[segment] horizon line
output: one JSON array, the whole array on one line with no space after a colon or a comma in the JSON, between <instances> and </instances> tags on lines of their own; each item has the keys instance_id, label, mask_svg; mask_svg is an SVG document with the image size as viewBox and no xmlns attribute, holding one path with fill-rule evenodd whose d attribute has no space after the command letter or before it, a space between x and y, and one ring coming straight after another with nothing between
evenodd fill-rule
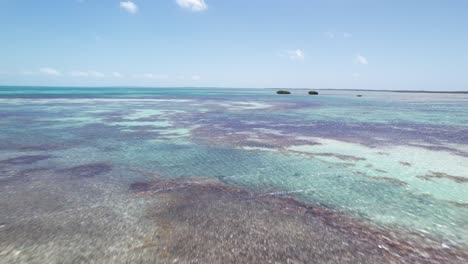
<instances>
[{"instance_id":1,"label":"horizon line","mask_svg":"<svg viewBox=\"0 0 468 264\"><path fill-rule=\"evenodd\" d=\"M11 87L34 88L86 88L84 89L93 88L130 88L161 89L167 88L170 89L273 89L307 90L350 91L357 91L380 92L384 92L421 93L451 93L468 94L468 90L451 90L447 91L439 90L407 90L397 89L393 90L389 89L375 89L335 88L306 88L296 87L292 88L280 87L263 87L259 88L251 87L239 87L217 86L126 86L90 86L68 85L64 86L58 85L39 85L35 86L31 85L0 85L0 88Z\"/></svg>"}]
</instances>

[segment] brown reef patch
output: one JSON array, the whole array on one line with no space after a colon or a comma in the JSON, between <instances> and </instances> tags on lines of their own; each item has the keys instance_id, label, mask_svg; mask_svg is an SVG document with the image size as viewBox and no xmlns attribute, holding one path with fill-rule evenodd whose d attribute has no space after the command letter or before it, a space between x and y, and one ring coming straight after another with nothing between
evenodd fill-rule
<instances>
[{"instance_id":1,"label":"brown reef patch","mask_svg":"<svg viewBox=\"0 0 468 264\"><path fill-rule=\"evenodd\" d=\"M445 173L437 172L430 171L430 174L419 176L415 176L420 179L429 181L433 181L433 179L445 179L453 181L457 183L468 183L468 178L463 177L459 176L453 176Z\"/></svg>"},{"instance_id":2,"label":"brown reef patch","mask_svg":"<svg viewBox=\"0 0 468 264\"><path fill-rule=\"evenodd\" d=\"M59 146L60 145L46 144L38 144L40 145L35 145L25 146L19 147L18 150L23 151L48 151L61 149L65 148L63 145Z\"/></svg>"},{"instance_id":3,"label":"brown reef patch","mask_svg":"<svg viewBox=\"0 0 468 264\"><path fill-rule=\"evenodd\" d=\"M402 161L398 162L403 166L409 166L407 167L412 166L412 164L408 162Z\"/></svg>"},{"instance_id":4,"label":"brown reef patch","mask_svg":"<svg viewBox=\"0 0 468 264\"><path fill-rule=\"evenodd\" d=\"M379 169L375 169L376 172L385 173L389 173L387 171Z\"/></svg>"},{"instance_id":5,"label":"brown reef patch","mask_svg":"<svg viewBox=\"0 0 468 264\"><path fill-rule=\"evenodd\" d=\"M44 168L37 168L21 170L17 171L17 170L10 171L12 170L0 170L0 185L8 185L12 183L19 182L24 182L30 179L31 175L38 172L47 171L51 169L46 167Z\"/></svg>"},{"instance_id":6,"label":"brown reef patch","mask_svg":"<svg viewBox=\"0 0 468 264\"><path fill-rule=\"evenodd\" d=\"M340 160L345 161L352 161L356 162L357 161L361 161L366 160L365 158L347 155L343 155L334 153L314 153L299 151L292 150L288 150L289 153L304 155L311 158L315 158L317 156L330 157L334 157ZM353 166L356 164L350 163L346 163L352 166Z\"/></svg>"},{"instance_id":7,"label":"brown reef patch","mask_svg":"<svg viewBox=\"0 0 468 264\"><path fill-rule=\"evenodd\" d=\"M449 203L457 207L464 208L468 209L468 203L457 202L453 201L449 201Z\"/></svg>"},{"instance_id":8,"label":"brown reef patch","mask_svg":"<svg viewBox=\"0 0 468 264\"><path fill-rule=\"evenodd\" d=\"M313 140L300 139L289 133L283 135L281 134L274 134L267 131L251 130L238 131L237 129L221 126L202 126L192 130L191 136L192 140L200 142L224 146L245 147L260 147L272 149L280 149L300 145L321 145Z\"/></svg>"},{"instance_id":9,"label":"brown reef patch","mask_svg":"<svg viewBox=\"0 0 468 264\"><path fill-rule=\"evenodd\" d=\"M63 173L67 175L69 175L74 178L89 178L97 176L106 173L110 172L112 170L112 166L110 164L106 163L94 163L90 164L86 164L68 168L66 169L58 170L59 173Z\"/></svg>"},{"instance_id":10,"label":"brown reef patch","mask_svg":"<svg viewBox=\"0 0 468 264\"><path fill-rule=\"evenodd\" d=\"M387 177L370 177L368 178L374 179L379 181L383 181L387 182L401 186L406 186L409 184L406 182L395 178Z\"/></svg>"},{"instance_id":11,"label":"brown reef patch","mask_svg":"<svg viewBox=\"0 0 468 264\"><path fill-rule=\"evenodd\" d=\"M348 155L337 154L333 153L314 153L314 155L321 156L330 157L334 157L344 161L361 161L366 160L365 158Z\"/></svg>"},{"instance_id":12,"label":"brown reef patch","mask_svg":"<svg viewBox=\"0 0 468 264\"><path fill-rule=\"evenodd\" d=\"M22 156L14 158L3 160L0 161L0 164L9 165L27 165L39 162L40 161L45 160L51 158L51 156L49 155L25 155L27 156Z\"/></svg>"},{"instance_id":13,"label":"brown reef patch","mask_svg":"<svg viewBox=\"0 0 468 264\"><path fill-rule=\"evenodd\" d=\"M388 229L370 224L367 220L350 216L321 206L302 203L291 196L263 194L222 183L212 178L201 178L169 179L158 178L151 182L133 184L129 190L146 199L154 199L155 203L146 208L146 219L158 226L158 231L147 236L144 245L139 250L152 250L161 262L202 263L465 263L468 259L466 249L454 247L442 247L440 242L409 230Z\"/></svg>"}]
</instances>

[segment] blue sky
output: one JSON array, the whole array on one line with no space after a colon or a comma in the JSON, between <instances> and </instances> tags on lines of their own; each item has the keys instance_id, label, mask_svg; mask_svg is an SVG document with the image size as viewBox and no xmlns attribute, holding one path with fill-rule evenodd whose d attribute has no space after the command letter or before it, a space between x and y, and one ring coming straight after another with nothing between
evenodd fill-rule
<instances>
[{"instance_id":1,"label":"blue sky","mask_svg":"<svg viewBox=\"0 0 468 264\"><path fill-rule=\"evenodd\" d=\"M129 86L200 86L223 87L295 87L299 88L468 90L468 1L462 0L411 0L236 0L41 0L0 0L0 84L9 85Z\"/></svg>"}]
</instances>

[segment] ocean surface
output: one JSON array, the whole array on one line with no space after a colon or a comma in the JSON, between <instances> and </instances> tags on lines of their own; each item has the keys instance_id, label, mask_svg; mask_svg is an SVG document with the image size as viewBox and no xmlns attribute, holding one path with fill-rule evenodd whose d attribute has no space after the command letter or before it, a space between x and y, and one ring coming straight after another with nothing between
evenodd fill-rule
<instances>
[{"instance_id":1,"label":"ocean surface","mask_svg":"<svg viewBox=\"0 0 468 264\"><path fill-rule=\"evenodd\" d=\"M325 263L366 262L377 264L379 255L389 254L384 260L413 263L464 263L468 246L468 95L355 91L321 91L319 96L309 96L305 90L291 90L293 95L278 95L271 89L5 87L0 87L0 263L80 263L177 262L186 263L267 262L273 259L283 263L304 263L312 260ZM283 252L284 245L296 245ZM295 240L303 234L310 236Z\"/></svg>"}]
</instances>

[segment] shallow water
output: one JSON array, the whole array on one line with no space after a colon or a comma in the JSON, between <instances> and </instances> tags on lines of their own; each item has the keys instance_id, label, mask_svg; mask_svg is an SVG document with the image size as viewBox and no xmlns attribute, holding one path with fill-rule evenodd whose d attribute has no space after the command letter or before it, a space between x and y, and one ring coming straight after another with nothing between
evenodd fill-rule
<instances>
[{"instance_id":1,"label":"shallow water","mask_svg":"<svg viewBox=\"0 0 468 264\"><path fill-rule=\"evenodd\" d=\"M83 245L75 249L83 255L65 250L57 241L94 243L96 232L102 240L102 249L122 251L129 247L121 241L131 237L138 243L142 238L137 235L155 231L162 222L147 224L147 214L162 197L136 198L129 188L133 183L169 179L190 179L200 177L216 180L226 185L275 198L290 197L302 203L333 210L390 232L397 230L421 234L437 242L444 248L468 248L468 94L435 94L321 91L320 96L309 96L303 91L294 91L292 96L275 95L273 90L215 89L91 88L0 87L0 231L9 234L0 240L0 254L11 260L24 261L44 257L39 249L55 252L54 258L57 262L96 258L110 253L97 251ZM18 229L49 230L43 234L12 237ZM75 231L70 231L69 223L81 220ZM147 254L150 259L164 259L159 255ZM75 259L68 259L59 252L66 252ZM232 205L242 211L249 206ZM171 221L170 216L164 215L164 221ZM46 221L56 224L45 227Z\"/></svg>"}]
</instances>

